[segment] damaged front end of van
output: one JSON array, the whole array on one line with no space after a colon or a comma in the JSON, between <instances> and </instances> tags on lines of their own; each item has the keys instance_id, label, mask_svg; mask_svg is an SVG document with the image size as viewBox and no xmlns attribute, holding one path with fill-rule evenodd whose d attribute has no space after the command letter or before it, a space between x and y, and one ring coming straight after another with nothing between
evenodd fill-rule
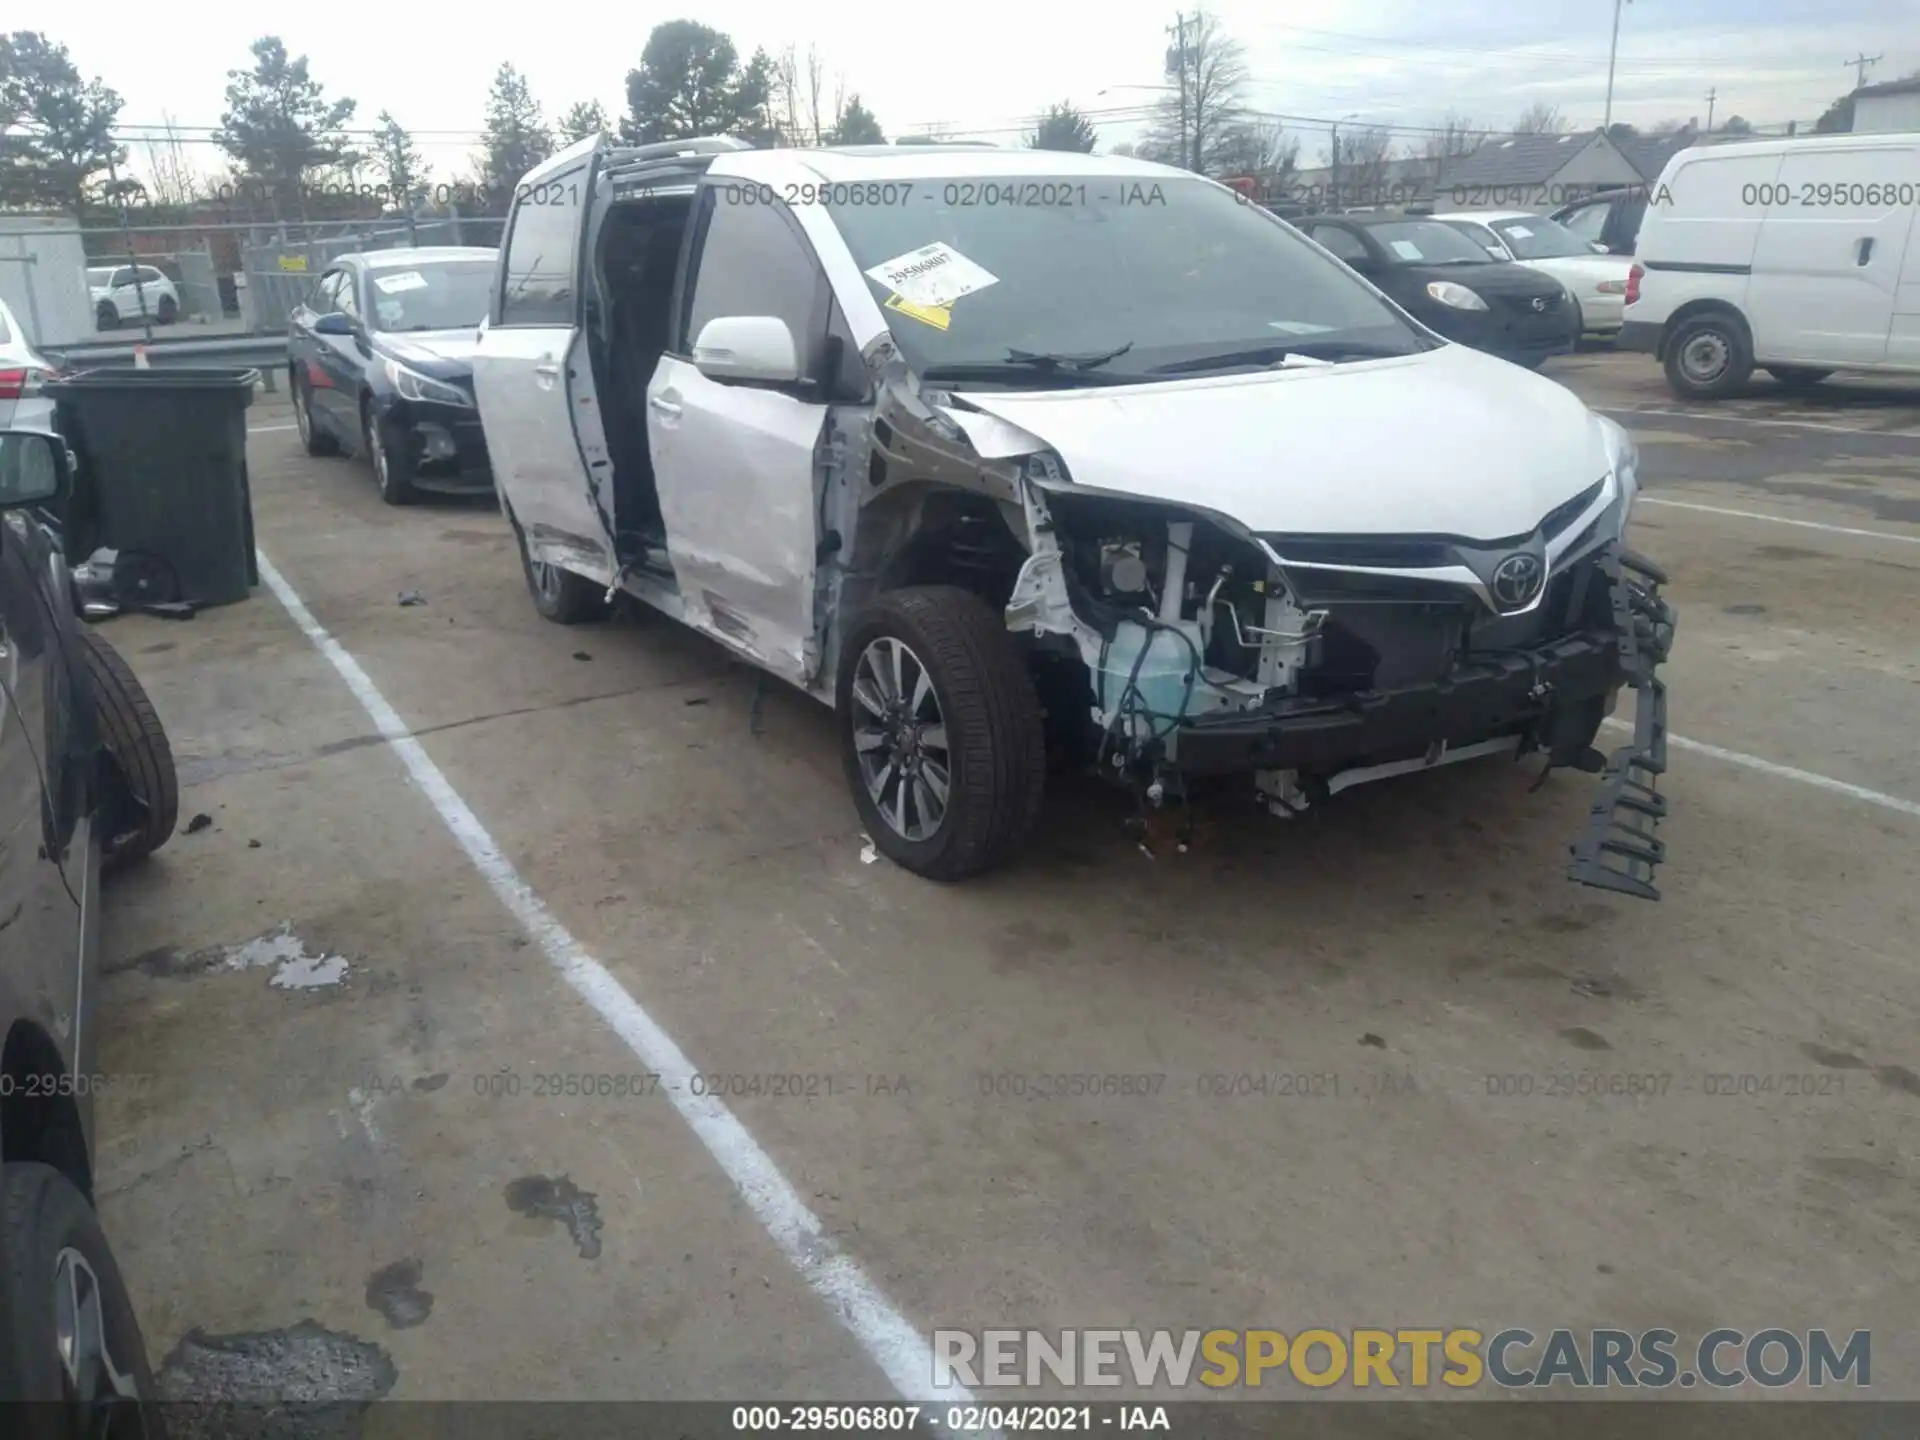
<instances>
[{"instance_id":1,"label":"damaged front end of van","mask_svg":"<svg viewBox=\"0 0 1920 1440\"><path fill-rule=\"evenodd\" d=\"M1468 446L1428 446L1432 484L1394 478L1393 467L1323 450L1313 429L1340 425L1339 407L1370 405L1363 376L1348 370L1337 390L1313 375L1245 377L1109 396L1093 389L1026 395L920 387L896 365L881 389L856 476L869 507L853 550L979 566L970 588L1004 601L1005 621L1043 675L1050 727L1079 731L1081 756L1152 806L1182 805L1197 787L1244 781L1275 816L1296 817L1355 785L1485 756L1529 757L1599 777L1585 825L1571 841L1570 880L1652 900L1664 849L1654 830L1665 814L1666 694L1660 675L1676 625L1659 569L1624 542L1638 486L1638 454L1627 432L1568 397L1541 402L1564 413L1516 421ZM1252 403L1264 428L1298 415L1288 450L1232 445L1233 417ZM1498 363L1455 351L1424 357L1426 381L1454 366L1469 390L1472 370ZM1624 690L1634 695L1630 735L1608 754L1597 743ZM1459 468L1468 449L1482 451L1478 487ZM1181 435L1211 440L1182 459ZM872 573L876 589L900 579Z\"/></svg>"}]
</instances>

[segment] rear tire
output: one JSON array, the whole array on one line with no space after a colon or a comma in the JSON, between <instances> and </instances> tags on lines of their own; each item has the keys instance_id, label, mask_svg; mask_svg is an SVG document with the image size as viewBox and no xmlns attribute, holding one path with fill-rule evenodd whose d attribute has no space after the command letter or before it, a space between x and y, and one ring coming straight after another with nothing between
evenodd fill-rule
<instances>
[{"instance_id":1,"label":"rear tire","mask_svg":"<svg viewBox=\"0 0 1920 1440\"><path fill-rule=\"evenodd\" d=\"M292 380L290 386L297 427L306 453L315 457L339 455L340 447L336 438L322 430L312 411L311 388L305 378L296 376Z\"/></svg>"},{"instance_id":2,"label":"rear tire","mask_svg":"<svg viewBox=\"0 0 1920 1440\"><path fill-rule=\"evenodd\" d=\"M876 848L907 870L931 879L954 882L1007 861L1029 834L1041 807L1047 765L1042 712L1029 671L1000 618L979 597L955 586L905 588L882 595L849 629L841 655L836 693L844 765L858 810ZM900 668L897 685L890 674L897 656ZM946 793L938 794L942 770Z\"/></svg>"},{"instance_id":3,"label":"rear tire","mask_svg":"<svg viewBox=\"0 0 1920 1440\"><path fill-rule=\"evenodd\" d=\"M145 1344L127 1289L94 1210L71 1181L49 1165L17 1162L0 1169L6 1264L0 1303L7 1307L13 1353L0 1356L0 1369L9 1381L7 1398L31 1403L10 1407L22 1440L46 1440L84 1434L131 1434L161 1440L165 1433ZM112 1407L87 1422L81 1415L88 1403Z\"/></svg>"},{"instance_id":4,"label":"rear tire","mask_svg":"<svg viewBox=\"0 0 1920 1440\"><path fill-rule=\"evenodd\" d=\"M523 532L509 512L528 588L539 615L552 622L570 626L604 619L611 609L605 590L586 578L556 565L535 561L531 555Z\"/></svg>"},{"instance_id":5,"label":"rear tire","mask_svg":"<svg viewBox=\"0 0 1920 1440\"><path fill-rule=\"evenodd\" d=\"M83 661L90 679L103 741L139 810L134 823L120 834L105 836L102 847L103 867L119 868L135 863L163 845L174 831L178 814L177 774L169 742L160 718L134 672L100 632L84 626L80 631Z\"/></svg>"},{"instance_id":6,"label":"rear tire","mask_svg":"<svg viewBox=\"0 0 1920 1440\"><path fill-rule=\"evenodd\" d=\"M110 302L101 302L96 309L96 320L97 328L101 330L111 330L117 328L119 321L118 309Z\"/></svg>"},{"instance_id":7,"label":"rear tire","mask_svg":"<svg viewBox=\"0 0 1920 1440\"><path fill-rule=\"evenodd\" d=\"M1829 369L1795 366L1767 366L1767 371L1777 382L1788 388L1798 390L1809 389L1825 380L1834 372Z\"/></svg>"},{"instance_id":8,"label":"rear tire","mask_svg":"<svg viewBox=\"0 0 1920 1440\"><path fill-rule=\"evenodd\" d=\"M175 322L178 312L177 302L170 296L163 295L158 302L156 309L157 321L162 325L170 325Z\"/></svg>"},{"instance_id":9,"label":"rear tire","mask_svg":"<svg viewBox=\"0 0 1920 1440\"><path fill-rule=\"evenodd\" d=\"M1664 365L1670 390L1683 399L1722 399L1744 388L1750 379L1754 362L1745 325L1731 311L1709 311L1683 320L1668 340Z\"/></svg>"}]
</instances>

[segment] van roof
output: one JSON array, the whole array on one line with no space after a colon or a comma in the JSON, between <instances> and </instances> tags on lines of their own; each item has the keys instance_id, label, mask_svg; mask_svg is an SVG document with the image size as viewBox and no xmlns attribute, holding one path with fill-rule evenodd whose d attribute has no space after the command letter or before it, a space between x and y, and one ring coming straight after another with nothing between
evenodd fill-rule
<instances>
[{"instance_id":1,"label":"van roof","mask_svg":"<svg viewBox=\"0 0 1920 1440\"><path fill-rule=\"evenodd\" d=\"M1920 145L1920 132L1869 132L1717 139L1711 144L1697 144L1674 155L1674 161L1686 156L1691 160L1711 156L1738 154L1744 155L1868 148L1913 148Z\"/></svg>"},{"instance_id":2,"label":"van roof","mask_svg":"<svg viewBox=\"0 0 1920 1440\"><path fill-rule=\"evenodd\" d=\"M1194 178L1188 172L1137 158L1020 148L944 145L924 145L742 151L715 158L715 173L750 174L762 156L789 165L797 161L829 183L863 180L955 179L973 177L1035 177L1138 178L1144 180Z\"/></svg>"}]
</instances>

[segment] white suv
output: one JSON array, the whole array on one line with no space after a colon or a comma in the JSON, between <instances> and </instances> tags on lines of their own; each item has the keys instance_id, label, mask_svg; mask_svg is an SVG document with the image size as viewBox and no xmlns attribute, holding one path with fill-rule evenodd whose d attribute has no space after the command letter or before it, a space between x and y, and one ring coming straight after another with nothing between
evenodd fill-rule
<instances>
[{"instance_id":1,"label":"white suv","mask_svg":"<svg viewBox=\"0 0 1920 1440\"><path fill-rule=\"evenodd\" d=\"M113 329L125 320L138 320L147 315L162 325L175 323L180 307L178 293L172 281L158 269L145 265L88 267L87 279L99 329Z\"/></svg>"},{"instance_id":2,"label":"white suv","mask_svg":"<svg viewBox=\"0 0 1920 1440\"><path fill-rule=\"evenodd\" d=\"M1139 160L975 146L762 151L722 138L628 149L583 140L520 183L473 368L486 441L537 608L561 623L593 618L625 591L836 708L852 796L876 847L913 872L951 880L1011 854L1034 820L1051 758L1078 758L1156 807L1223 778L1283 816L1351 785L1472 756L1542 752L1550 763L1606 773L1569 873L1580 881L1653 898L1666 704L1655 672L1673 632L1656 571L1621 539L1638 484L1632 440L1556 383L1434 336L1320 246L1218 183ZM1609 760L1592 743L1623 684L1639 691L1635 737Z\"/></svg>"}]
</instances>

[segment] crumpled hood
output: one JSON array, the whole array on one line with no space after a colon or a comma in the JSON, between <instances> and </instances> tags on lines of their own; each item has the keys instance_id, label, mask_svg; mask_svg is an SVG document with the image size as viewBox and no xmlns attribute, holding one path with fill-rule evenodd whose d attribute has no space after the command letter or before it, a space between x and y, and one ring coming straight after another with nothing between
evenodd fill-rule
<instances>
[{"instance_id":1,"label":"crumpled hood","mask_svg":"<svg viewBox=\"0 0 1920 1440\"><path fill-rule=\"evenodd\" d=\"M965 391L955 395L954 419L1001 454L1020 453L1015 438L966 414L972 407L1020 429L1057 453L1076 485L1194 505L1226 515L1254 532L1313 535L1440 534L1487 542L1528 533L1553 509L1602 478L1611 463L1597 418L1567 388L1521 368L1456 344L1407 357L1138 386L1038 392Z\"/></svg>"},{"instance_id":2,"label":"crumpled hood","mask_svg":"<svg viewBox=\"0 0 1920 1440\"><path fill-rule=\"evenodd\" d=\"M471 361L478 348L479 338L477 326L464 329L380 334L376 341L376 348L403 364L435 378L455 378L471 375Z\"/></svg>"}]
</instances>

